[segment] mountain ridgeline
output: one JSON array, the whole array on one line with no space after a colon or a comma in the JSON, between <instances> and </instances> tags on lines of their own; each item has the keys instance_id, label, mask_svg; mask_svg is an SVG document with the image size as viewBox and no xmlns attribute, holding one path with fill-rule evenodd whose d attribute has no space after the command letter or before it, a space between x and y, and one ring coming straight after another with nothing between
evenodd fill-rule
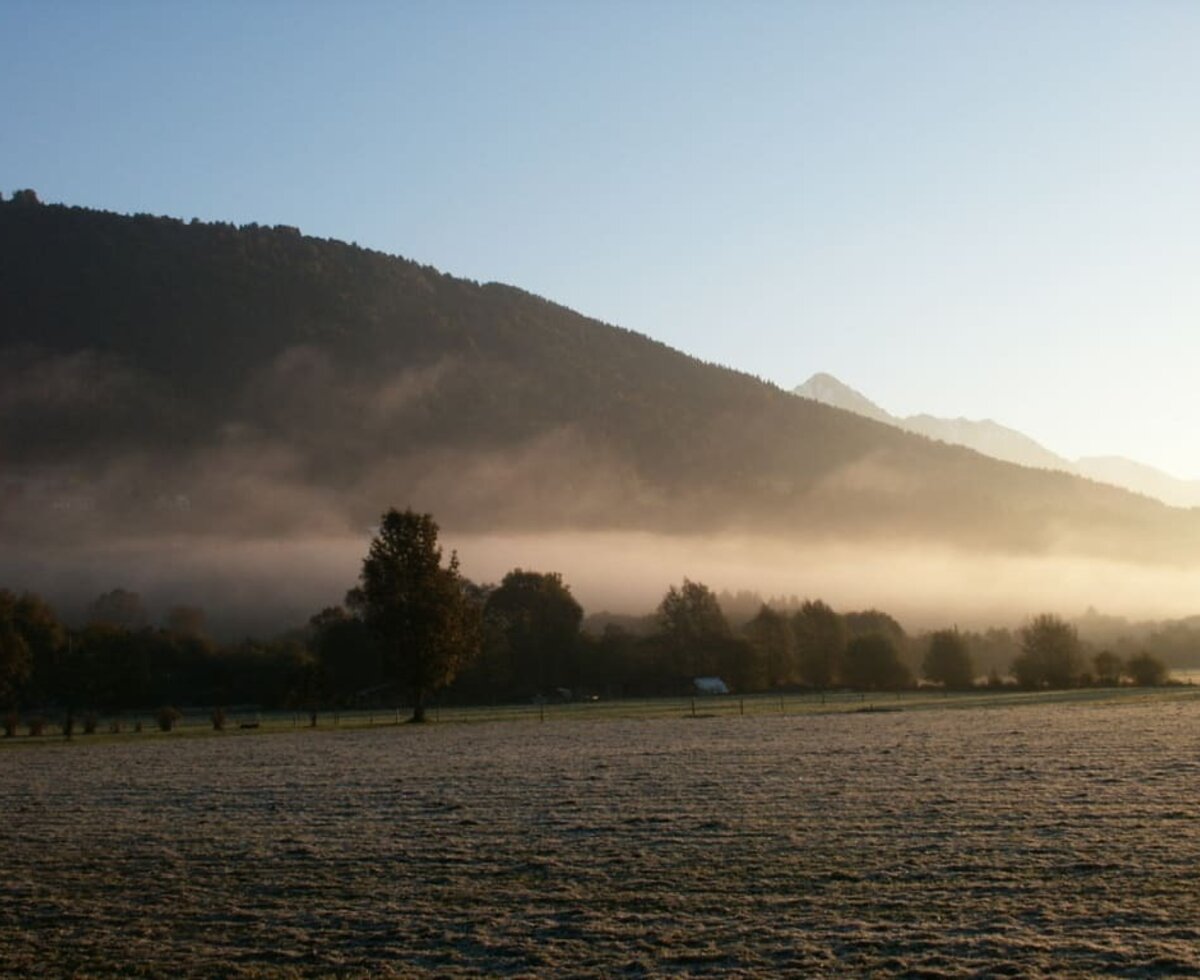
<instances>
[{"instance_id":1,"label":"mountain ridgeline","mask_svg":"<svg viewBox=\"0 0 1200 980\"><path fill-rule=\"evenodd\" d=\"M614 529L689 534L734 532L787 540L905 541L1028 554L1053 550L1118 558L1184 560L1200 545L1200 516L1066 474L1013 466L790 394L744 374L699 361L635 333L596 321L514 287L461 280L413 262L339 242L305 237L293 228L211 224L44 205L24 194L0 204L0 529L8 540L84 540L90 535L335 533L367 526L390 504L433 511L446 526L479 530Z\"/></svg>"},{"instance_id":2,"label":"mountain ridgeline","mask_svg":"<svg viewBox=\"0 0 1200 980\"><path fill-rule=\"evenodd\" d=\"M1063 471L1127 489L1179 507L1200 507L1200 481L1179 479L1147 465L1119 456L1091 456L1070 460L1054 453L1022 433L987 419L945 418L924 414L901 417L890 414L859 392L823 371L793 389L793 393L944 442L973 449L987 456L1024 466Z\"/></svg>"}]
</instances>

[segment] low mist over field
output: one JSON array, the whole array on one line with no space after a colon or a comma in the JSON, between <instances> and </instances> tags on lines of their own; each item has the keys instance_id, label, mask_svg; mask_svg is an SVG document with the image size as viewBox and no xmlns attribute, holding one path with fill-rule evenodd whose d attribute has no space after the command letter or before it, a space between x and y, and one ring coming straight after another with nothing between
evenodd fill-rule
<instances>
[{"instance_id":1,"label":"low mist over field","mask_svg":"<svg viewBox=\"0 0 1200 980\"><path fill-rule=\"evenodd\" d=\"M908 629L1012 625L1044 609L1075 616L1089 607L1132 619L1180 617L1194 613L1200 588L1200 567L1143 565L1072 557L984 554L882 542L859 546L780 541L740 536L692 537L634 533L481 534L444 529L443 549L457 549L464 573L475 581L497 583L513 567L559 572L587 612L648 613L656 607L668 587L686 577L706 583L716 591L753 591L764 597L821 598L840 609L881 607L900 619ZM117 586L139 592L155 616L176 605L199 605L207 611L211 628L220 635L265 634L302 623L323 607L340 603L357 576L371 535L364 533L285 538L168 537L96 542L83 549L60 546L8 549L0 557L0 579L40 593L76 622L94 597Z\"/></svg>"}]
</instances>

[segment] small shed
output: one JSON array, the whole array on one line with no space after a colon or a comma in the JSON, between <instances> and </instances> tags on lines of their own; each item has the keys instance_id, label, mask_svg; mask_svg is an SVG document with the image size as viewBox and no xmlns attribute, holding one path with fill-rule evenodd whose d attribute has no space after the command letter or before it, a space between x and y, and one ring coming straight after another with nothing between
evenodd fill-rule
<instances>
[{"instance_id":1,"label":"small shed","mask_svg":"<svg viewBox=\"0 0 1200 980\"><path fill-rule=\"evenodd\" d=\"M730 692L728 687L724 681L718 677L695 677L693 682L696 693L707 695L728 695Z\"/></svg>"}]
</instances>

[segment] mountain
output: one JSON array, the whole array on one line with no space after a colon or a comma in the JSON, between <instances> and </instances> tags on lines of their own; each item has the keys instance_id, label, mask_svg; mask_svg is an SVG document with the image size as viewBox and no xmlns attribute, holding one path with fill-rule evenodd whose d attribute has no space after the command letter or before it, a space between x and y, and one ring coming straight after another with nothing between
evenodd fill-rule
<instances>
[{"instance_id":1,"label":"mountain","mask_svg":"<svg viewBox=\"0 0 1200 980\"><path fill-rule=\"evenodd\" d=\"M971 420L964 418L947 419L919 413L900 420L899 424L906 430L948 443L965 446L990 457L1021 465L1071 472L1070 463L1046 449L1034 440L1015 430L990 420Z\"/></svg>"},{"instance_id":2,"label":"mountain","mask_svg":"<svg viewBox=\"0 0 1200 980\"><path fill-rule=\"evenodd\" d=\"M1176 507L1200 507L1200 481L1180 479L1155 468L1123 457L1111 456L1082 457L1074 461L1073 471L1092 479L1128 489L1154 498Z\"/></svg>"},{"instance_id":3,"label":"mountain","mask_svg":"<svg viewBox=\"0 0 1200 980\"><path fill-rule=\"evenodd\" d=\"M795 394L863 416L890 425L896 425L898 420L857 391L830 374L818 373L812 376L803 384L794 389Z\"/></svg>"},{"instance_id":4,"label":"mountain","mask_svg":"<svg viewBox=\"0 0 1200 980\"><path fill-rule=\"evenodd\" d=\"M854 389L829 374L817 373L792 390L794 394L853 412L945 443L967 447L993 458L1025 466L1071 473L1147 496L1176 507L1200 507L1200 481L1181 480L1147 465L1117 456L1083 457L1073 461L1055 454L1024 434L990 420L949 419L923 414L902 417L891 415Z\"/></svg>"},{"instance_id":5,"label":"mountain","mask_svg":"<svg viewBox=\"0 0 1200 980\"><path fill-rule=\"evenodd\" d=\"M906 541L1029 553L1050 549L1146 559L1192 555L1200 541L1200 517L1070 475L1013 466L790 394L739 372L705 363L627 330L604 324L512 286L461 280L417 263L339 242L305 237L293 228L210 224L47 205L26 194L0 202L0 533L6 539L62 545L118 536L334 534L367 526L390 504L430 510L445 524L482 531L577 529L756 535L779 541Z\"/></svg>"},{"instance_id":6,"label":"mountain","mask_svg":"<svg viewBox=\"0 0 1200 980\"><path fill-rule=\"evenodd\" d=\"M828 373L817 373L792 390L794 394L855 413L942 442L967 447L987 456L1020 465L1071 472L1071 464L1021 433L990 420L946 419L924 414L902 417L887 412L862 394Z\"/></svg>"}]
</instances>

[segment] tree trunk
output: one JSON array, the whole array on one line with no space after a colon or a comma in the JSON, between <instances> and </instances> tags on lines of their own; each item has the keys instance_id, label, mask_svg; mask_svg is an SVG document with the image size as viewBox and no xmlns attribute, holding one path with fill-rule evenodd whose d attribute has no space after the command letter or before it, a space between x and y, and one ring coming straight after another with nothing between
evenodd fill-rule
<instances>
[{"instance_id":1,"label":"tree trunk","mask_svg":"<svg viewBox=\"0 0 1200 980\"><path fill-rule=\"evenodd\" d=\"M409 722L416 723L423 723L427 721L425 703L425 691L418 689L414 695L413 712Z\"/></svg>"}]
</instances>

